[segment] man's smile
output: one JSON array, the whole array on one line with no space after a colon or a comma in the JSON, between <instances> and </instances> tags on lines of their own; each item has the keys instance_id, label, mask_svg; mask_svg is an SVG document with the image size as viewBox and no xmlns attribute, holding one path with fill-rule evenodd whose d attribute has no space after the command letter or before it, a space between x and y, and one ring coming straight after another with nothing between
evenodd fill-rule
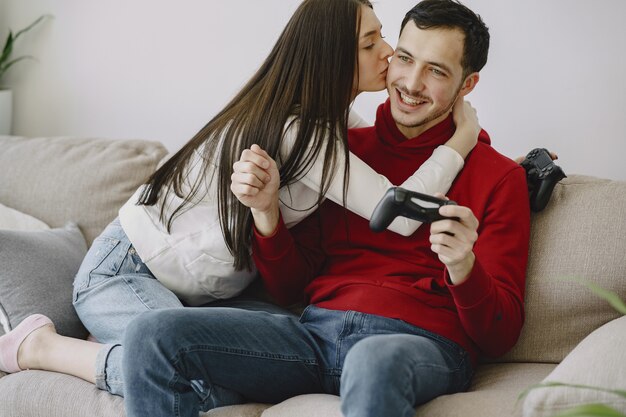
<instances>
[{"instance_id":1,"label":"man's smile","mask_svg":"<svg viewBox=\"0 0 626 417\"><path fill-rule=\"evenodd\" d=\"M424 104L430 103L430 100L428 98L421 96L412 96L408 94L401 91L400 89L396 88L397 96L399 98L399 102L405 106L414 109Z\"/></svg>"}]
</instances>

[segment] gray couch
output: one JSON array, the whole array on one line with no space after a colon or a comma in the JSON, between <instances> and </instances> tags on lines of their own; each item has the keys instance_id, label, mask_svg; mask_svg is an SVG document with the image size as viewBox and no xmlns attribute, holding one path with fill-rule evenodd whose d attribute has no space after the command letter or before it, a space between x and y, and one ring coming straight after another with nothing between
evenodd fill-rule
<instances>
[{"instance_id":1,"label":"gray couch","mask_svg":"<svg viewBox=\"0 0 626 417\"><path fill-rule=\"evenodd\" d=\"M557 411L579 403L602 401L626 412L626 399L596 391L561 387L534 389L524 400L518 401L518 396L528 387L545 379L626 389L626 319L579 282L565 278L577 277L597 284L626 298L626 183L571 174L556 187L547 209L533 216L526 296L526 322L519 341L512 351L497 359L485 359L479 368L469 392L441 397L419 407L415 416L500 417L504 416L547 417ZM0 137L0 203L41 220L54 228L73 220L78 224L88 244L115 215L117 210L154 168L167 151L158 143L138 140L120 141L80 138L30 138ZM48 372L31 370L9 375L0 375L0 417L119 417L124 415L123 399L98 390L90 384L74 377ZM273 417L340 417L339 398L331 395L311 394L290 399L279 404L249 404L212 410L202 416ZM71 302L69 293L66 298L53 301L58 303ZM20 306L37 312L38 305ZM0 280L4 279L1 264Z\"/></svg>"}]
</instances>

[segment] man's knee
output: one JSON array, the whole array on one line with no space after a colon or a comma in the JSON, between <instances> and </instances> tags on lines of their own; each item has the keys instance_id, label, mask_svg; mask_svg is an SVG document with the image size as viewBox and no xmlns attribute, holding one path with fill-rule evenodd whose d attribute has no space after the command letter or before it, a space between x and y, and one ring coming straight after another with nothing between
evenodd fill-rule
<instances>
[{"instance_id":1,"label":"man's knee","mask_svg":"<svg viewBox=\"0 0 626 417\"><path fill-rule=\"evenodd\" d=\"M141 346L144 350L147 340L155 341L155 339L166 338L173 334L173 330L180 329L180 324L176 319L171 310L156 310L148 311L139 315L130 322L126 329L123 344L124 348L131 348L134 346Z\"/></svg>"},{"instance_id":2,"label":"man's knee","mask_svg":"<svg viewBox=\"0 0 626 417\"><path fill-rule=\"evenodd\" d=\"M342 374L347 377L354 376L357 381L368 382L365 380L378 381L394 375L407 364L405 361L407 357L406 352L407 347L403 344L396 341L391 340L389 336L379 335L366 338L360 341L353 346L347 354Z\"/></svg>"},{"instance_id":3,"label":"man's knee","mask_svg":"<svg viewBox=\"0 0 626 417\"><path fill-rule=\"evenodd\" d=\"M442 361L441 352L435 344L428 339L405 334L394 334L392 335L375 335L362 340L355 344L346 357L342 374L342 382L359 384L378 383L387 383L391 381L397 381L400 375L415 379L415 375L426 371L430 372L431 368Z\"/></svg>"}]
</instances>

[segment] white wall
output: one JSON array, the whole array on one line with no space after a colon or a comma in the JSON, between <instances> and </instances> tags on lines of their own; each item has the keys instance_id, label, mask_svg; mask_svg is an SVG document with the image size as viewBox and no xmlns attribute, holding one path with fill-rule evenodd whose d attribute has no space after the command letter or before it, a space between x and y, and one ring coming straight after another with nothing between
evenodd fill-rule
<instances>
[{"instance_id":1,"label":"white wall","mask_svg":"<svg viewBox=\"0 0 626 417\"><path fill-rule=\"evenodd\" d=\"M172 151L183 145L238 90L261 62L300 0L183 0L176 2L145 0L42 0L36 1L0 0L0 38L4 38L7 27L19 29L43 13L51 13L55 17L23 37L15 52L35 55L38 60L19 63L6 81L15 91L14 134L29 136L48 135L80 135L121 138L143 138L160 140ZM482 15L491 30L492 40L489 62L481 74L481 82L469 98L478 109L481 123L490 133L495 147L512 158L534 147L546 147L557 151L564 171L626 180L626 166L622 161L626 152L626 57L624 53L626 4L623 0L599 0L591 3L578 0L465 0L466 4ZM388 41L394 46L402 16L417 0L377 0L374 7L382 22ZM385 93L361 95L354 106L369 120L374 119L375 107L385 98Z\"/></svg>"}]
</instances>

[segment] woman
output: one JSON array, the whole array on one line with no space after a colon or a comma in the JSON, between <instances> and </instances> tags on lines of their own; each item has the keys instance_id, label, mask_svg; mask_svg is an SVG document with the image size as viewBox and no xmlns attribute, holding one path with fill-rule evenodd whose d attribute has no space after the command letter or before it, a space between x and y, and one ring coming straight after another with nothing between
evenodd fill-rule
<instances>
[{"instance_id":1,"label":"woman","mask_svg":"<svg viewBox=\"0 0 626 417\"><path fill-rule=\"evenodd\" d=\"M71 339L56 334L50 320L40 315L30 316L10 333L0 339L0 369L11 373L28 368L63 372L80 377L114 394L123 395L121 371L122 348L120 342L127 324L139 314L147 310L203 304L218 299L233 297L246 287L255 275L250 256L251 214L229 191L232 167L245 149L257 144L279 163L284 218L290 226L307 215L326 197L367 218L382 195L392 184L347 151L346 139L348 126L359 126L358 122L348 122L350 102L362 91L377 91L385 88L385 75L392 49L383 39L380 24L367 0L305 0L294 14L265 62L238 95L179 151L163 164L120 210L119 215L93 243L75 279L73 299L75 308L86 327L101 343ZM473 109L467 104L457 103L454 113L457 131L452 139L434 153L432 158L401 186L426 193L446 192L476 142L479 129ZM420 224L399 218L390 228L409 236Z\"/></svg>"}]
</instances>

